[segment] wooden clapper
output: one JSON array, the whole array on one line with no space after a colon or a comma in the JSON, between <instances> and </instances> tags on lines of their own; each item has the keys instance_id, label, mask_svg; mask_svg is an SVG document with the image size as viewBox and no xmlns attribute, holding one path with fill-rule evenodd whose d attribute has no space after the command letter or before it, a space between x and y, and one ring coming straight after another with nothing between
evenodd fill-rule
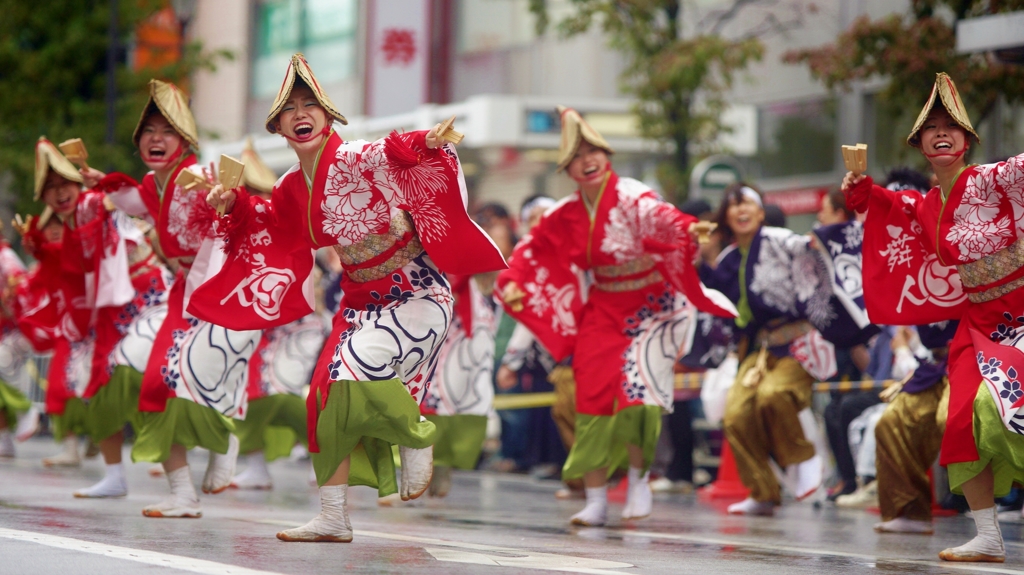
<instances>
[{"instance_id":1,"label":"wooden clapper","mask_svg":"<svg viewBox=\"0 0 1024 575\"><path fill-rule=\"evenodd\" d=\"M82 169L88 169L87 161L88 153L84 144L80 138L73 138L65 141L58 146L62 153L72 162L76 164Z\"/></svg>"},{"instance_id":2,"label":"wooden clapper","mask_svg":"<svg viewBox=\"0 0 1024 575\"><path fill-rule=\"evenodd\" d=\"M452 128L456 118L455 115L441 123L438 132L438 134L442 139L455 145L459 145L464 138L464 134L457 131Z\"/></svg>"},{"instance_id":3,"label":"wooden clapper","mask_svg":"<svg viewBox=\"0 0 1024 575\"><path fill-rule=\"evenodd\" d=\"M847 145L842 145L842 153L845 165L848 171L852 172L856 176L863 174L867 168L867 145L859 143L853 146Z\"/></svg>"},{"instance_id":4,"label":"wooden clapper","mask_svg":"<svg viewBox=\"0 0 1024 575\"><path fill-rule=\"evenodd\" d=\"M226 191L238 187L241 183L242 174L244 167L244 163L230 156L221 155L216 182L222 185ZM175 184L182 186L187 191L192 191L198 189L209 190L213 188L215 184L208 181L202 176L183 168L175 179ZM217 209L219 215L224 216L224 207L222 206Z\"/></svg>"}]
</instances>

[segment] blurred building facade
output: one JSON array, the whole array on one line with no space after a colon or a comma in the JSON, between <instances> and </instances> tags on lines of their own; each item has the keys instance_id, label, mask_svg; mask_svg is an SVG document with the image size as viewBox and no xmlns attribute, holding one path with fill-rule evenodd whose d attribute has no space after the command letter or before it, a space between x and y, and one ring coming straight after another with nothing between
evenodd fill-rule
<instances>
[{"instance_id":1,"label":"blurred building facade","mask_svg":"<svg viewBox=\"0 0 1024 575\"><path fill-rule=\"evenodd\" d=\"M538 38L527 0L200 0L187 34L210 48L227 48L235 54L234 61L220 63L216 71L199 73L193 83L193 109L201 131L204 161L215 159L222 153L237 155L247 134L255 135L257 149L279 173L296 162L284 139L267 134L263 125L291 54L303 51L330 97L351 123L339 129L343 139L378 138L393 130L424 129L455 113L458 129L467 135L459 151L475 201L499 201L516 210L523 198L538 192L560 197L573 190L568 178L554 172L559 126L553 107L559 103L579 109L605 136L616 150L615 169L656 186L655 166L664 156L664 147L639 137L628 99L619 86L625 59L610 47L599 30L565 40L550 32ZM906 12L908 0L794 0L749 7L721 32L735 35L769 20L799 19L788 31L765 36L766 56L747 71L732 91L726 120L734 129L721 143L743 173L789 212L793 228L809 228L819 192L840 182L844 170L838 148L843 143L868 142L872 172L881 172L892 153L892 133L910 128L887 122L873 104L878 85L858 85L848 94L833 97L800 66L782 64L781 55L790 49L828 44L860 14L878 18L892 12ZM985 152L985 158L1020 149L1024 140L1024 119L1007 110L995 119L999 137ZM732 4L735 0L701 0L686 5L694 15L688 22ZM567 0L548 0L554 21L567 9Z\"/></svg>"}]
</instances>

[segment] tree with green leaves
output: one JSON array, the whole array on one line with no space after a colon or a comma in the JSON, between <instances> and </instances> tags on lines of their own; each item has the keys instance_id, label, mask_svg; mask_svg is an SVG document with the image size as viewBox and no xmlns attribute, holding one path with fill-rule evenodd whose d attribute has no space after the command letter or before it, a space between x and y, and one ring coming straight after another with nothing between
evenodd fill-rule
<instances>
[{"instance_id":1,"label":"tree with green leaves","mask_svg":"<svg viewBox=\"0 0 1024 575\"><path fill-rule=\"evenodd\" d=\"M879 94L883 110L897 125L906 127L908 131L934 83L936 73L946 71L954 80L964 98L974 124L978 125L988 117L1001 96L1010 104L1024 102L1024 66L1004 63L986 54L957 54L956 49L956 23L963 19L1007 11L1024 9L1024 0L912 0L908 13L889 15L876 21L861 16L831 44L817 48L791 51L784 56L785 62L807 64L813 76L833 90L848 90L853 82L881 78L889 82ZM912 158L907 146L898 146L903 158ZM906 134L896 129L895 139L902 140Z\"/></svg>"},{"instance_id":2,"label":"tree with green leaves","mask_svg":"<svg viewBox=\"0 0 1024 575\"><path fill-rule=\"evenodd\" d=\"M126 64L123 49L119 55L116 70L116 108L115 143L106 144L106 67L111 3L92 0L57 0L42 2L25 2L21 0L0 0L0 132L0 177L5 176L18 200L18 211L39 212L39 207L31 203L35 142L42 134L57 144L69 138L82 138L89 151L91 164L128 173L141 173L145 168L137 157L131 136L148 95L147 82L154 77L180 82L198 68L212 68L215 58L231 56L226 53L204 54L199 43L188 44L178 62L160 69L135 71ZM163 0L119 0L116 14L121 47L127 46L137 25L167 3Z\"/></svg>"},{"instance_id":3,"label":"tree with green leaves","mask_svg":"<svg viewBox=\"0 0 1024 575\"><path fill-rule=\"evenodd\" d=\"M733 0L722 8L703 15L694 14L684 23L684 0L570 0L572 11L555 25L562 37L575 36L598 26L609 37L611 46L627 56L622 79L623 91L637 98L634 108L642 136L673 144L671 160L659 166L659 177L667 196L685 200L687 176L691 167L691 151L710 152L719 134L728 129L720 120L727 106L726 97L738 74L763 57L765 49L761 39L764 35L800 25L799 11L793 20L780 21L771 16L755 23L742 32L726 38L722 31L747 8L764 2L760 0ZM530 8L535 16L537 33L542 35L551 23L546 0L530 0Z\"/></svg>"}]
</instances>

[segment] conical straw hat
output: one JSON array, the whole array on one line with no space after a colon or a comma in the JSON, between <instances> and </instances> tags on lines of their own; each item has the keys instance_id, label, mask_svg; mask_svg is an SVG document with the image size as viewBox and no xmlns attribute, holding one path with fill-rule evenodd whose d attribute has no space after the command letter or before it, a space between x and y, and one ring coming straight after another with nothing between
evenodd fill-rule
<instances>
[{"instance_id":1,"label":"conical straw hat","mask_svg":"<svg viewBox=\"0 0 1024 575\"><path fill-rule=\"evenodd\" d=\"M193 147L198 148L198 134L194 118L189 108L187 97L173 84L154 79L149 81L150 97L141 115L133 135L133 143L138 147L144 121L151 105L155 105L158 110L177 132L183 138Z\"/></svg>"},{"instance_id":2,"label":"conical straw hat","mask_svg":"<svg viewBox=\"0 0 1024 575\"><path fill-rule=\"evenodd\" d=\"M980 144L980 138L974 129L971 123L953 80L945 72L941 72L936 75L936 80L927 102L921 111L907 140L908 144L915 147L920 146L920 140L919 133L927 118L938 100L954 120Z\"/></svg>"},{"instance_id":3,"label":"conical straw hat","mask_svg":"<svg viewBox=\"0 0 1024 575\"><path fill-rule=\"evenodd\" d=\"M581 140L585 140L592 145L602 149L609 154L615 153L610 146L600 134L588 123L582 117L576 110L558 105L557 110L561 118L561 135L558 158L557 171L564 170L572 160L578 149Z\"/></svg>"},{"instance_id":4,"label":"conical straw hat","mask_svg":"<svg viewBox=\"0 0 1024 575\"><path fill-rule=\"evenodd\" d=\"M253 147L252 140L250 136L246 141L241 156L241 160L244 164L244 169L242 175L242 185L248 186L264 193L270 193L278 178L275 174L263 161Z\"/></svg>"},{"instance_id":5,"label":"conical straw hat","mask_svg":"<svg viewBox=\"0 0 1024 575\"><path fill-rule=\"evenodd\" d=\"M299 53L293 55L287 69L285 77L266 121L266 129L271 133L276 133L273 123L282 110L291 93L297 78L302 80L313 92L315 97L328 114L343 124L348 123L344 116L340 113L319 84L314 75L303 54Z\"/></svg>"},{"instance_id":6,"label":"conical straw hat","mask_svg":"<svg viewBox=\"0 0 1024 575\"><path fill-rule=\"evenodd\" d=\"M45 136L41 136L37 142L35 158L34 197L35 202L39 200L48 174L51 169L58 174L68 180L82 184L83 179L79 171Z\"/></svg>"},{"instance_id":7,"label":"conical straw hat","mask_svg":"<svg viewBox=\"0 0 1024 575\"><path fill-rule=\"evenodd\" d=\"M43 210L41 214L34 220L33 225L37 230L42 230L48 223L54 214L53 210L47 205Z\"/></svg>"}]
</instances>

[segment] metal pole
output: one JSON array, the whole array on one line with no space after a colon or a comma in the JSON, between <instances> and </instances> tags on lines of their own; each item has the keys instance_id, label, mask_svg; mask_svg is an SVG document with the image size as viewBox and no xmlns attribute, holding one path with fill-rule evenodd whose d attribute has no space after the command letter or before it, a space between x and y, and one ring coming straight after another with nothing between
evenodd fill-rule
<instances>
[{"instance_id":1,"label":"metal pole","mask_svg":"<svg viewBox=\"0 0 1024 575\"><path fill-rule=\"evenodd\" d=\"M118 0L110 0L110 13L108 37L106 81L106 143L111 145L115 144L116 100L116 84L117 36L117 22Z\"/></svg>"}]
</instances>

